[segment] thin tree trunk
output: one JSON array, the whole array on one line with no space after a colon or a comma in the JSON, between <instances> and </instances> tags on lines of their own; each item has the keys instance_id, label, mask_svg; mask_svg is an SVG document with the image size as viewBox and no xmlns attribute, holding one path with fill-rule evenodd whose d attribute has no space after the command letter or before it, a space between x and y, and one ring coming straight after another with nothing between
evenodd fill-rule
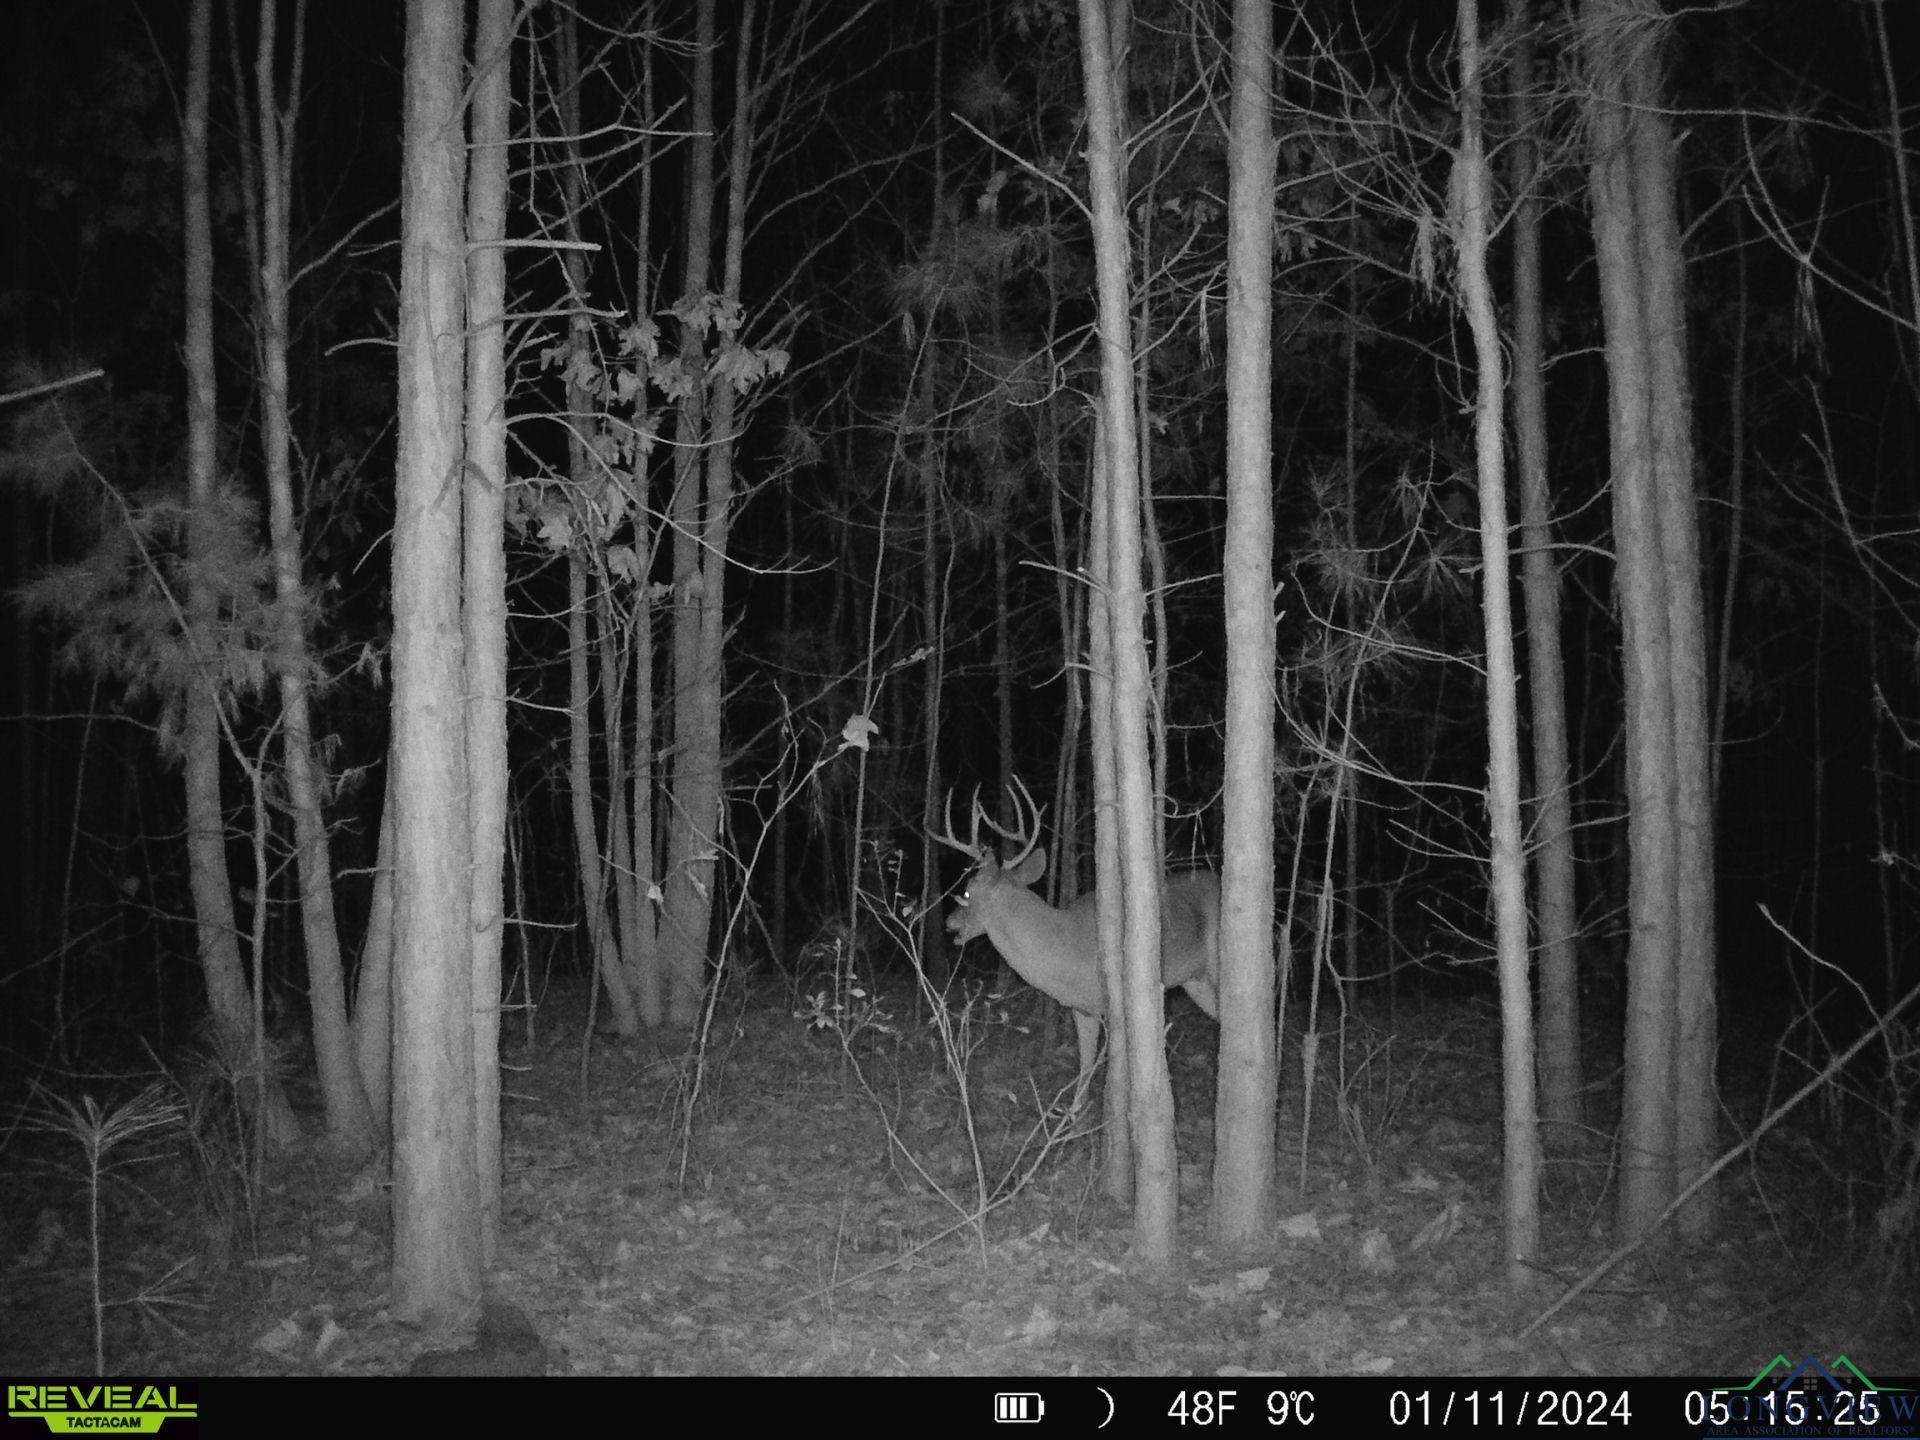
<instances>
[{"instance_id":1,"label":"thin tree trunk","mask_svg":"<svg viewBox=\"0 0 1920 1440\"><path fill-rule=\"evenodd\" d=\"M1343 727L1341 793L1345 812L1340 821L1343 851L1341 862L1346 899L1342 914L1342 996L1349 997L1358 994L1362 981L1359 956L1360 863L1359 826L1364 767L1345 763L1354 738L1351 730ZM1359 383L1358 349L1360 308L1357 265L1348 270L1348 308L1346 318L1346 402L1343 418L1342 519L1348 556L1360 557L1358 478ZM1343 587L1344 625L1350 637L1361 636L1363 597L1358 587ZM1366 663L1364 646L1351 642L1351 673L1357 677ZM1348 722L1356 708L1357 686L1348 686ZM1356 255L1360 253L1355 218L1348 223Z\"/></svg>"},{"instance_id":2,"label":"thin tree trunk","mask_svg":"<svg viewBox=\"0 0 1920 1440\"><path fill-rule=\"evenodd\" d=\"M469 950L472 978L476 1149L483 1263L491 1263L497 1255L501 1197L499 1040L508 775L505 491L508 476L505 347L506 276L504 251L507 205L513 0L481 0L477 7L468 192L467 351L463 544L464 580L465 736L471 855Z\"/></svg>"},{"instance_id":3,"label":"thin tree trunk","mask_svg":"<svg viewBox=\"0 0 1920 1440\"><path fill-rule=\"evenodd\" d=\"M570 806L589 946L595 972L605 989L616 1033L626 1038L638 1034L639 1024L628 982L615 945L607 903L606 867L601 855L592 779L590 666L592 649L589 634L586 563L576 547L568 552L569 773Z\"/></svg>"},{"instance_id":4,"label":"thin tree trunk","mask_svg":"<svg viewBox=\"0 0 1920 1440\"><path fill-rule=\"evenodd\" d=\"M589 554L606 541L585 498L598 483L597 462L582 433L592 423L593 400L580 376L591 360L592 332L587 310L585 253L570 247L562 258L568 291L570 345L576 358L567 386L567 451L576 520L568 557L569 773L574 834L593 966L606 990L616 1032L626 1038L638 1033L638 1021L619 944L622 938L610 916L608 866L600 846L598 805L593 785L592 743L592 669L597 649L590 633ZM562 130L561 192L565 238L576 247L581 239L580 216L584 201L580 132L580 75L576 16L571 9L562 12L556 34L558 49L557 98ZM609 850L619 849L612 842L620 807L612 798L624 781L609 763ZM610 648L603 630L599 647L603 688L614 683L603 661ZM604 723L618 725L618 713L609 713ZM616 740L608 733L610 760Z\"/></svg>"},{"instance_id":5,"label":"thin tree trunk","mask_svg":"<svg viewBox=\"0 0 1920 1440\"><path fill-rule=\"evenodd\" d=\"M1274 864L1273 800L1276 648L1273 611L1272 318L1271 292L1276 148L1273 133L1274 59L1270 0L1234 0L1227 274L1227 522L1223 574L1227 659L1219 974L1221 1027L1216 1097L1213 1230L1227 1244L1246 1245L1266 1236L1274 1214L1276 1058L1273 953Z\"/></svg>"},{"instance_id":6,"label":"thin tree trunk","mask_svg":"<svg viewBox=\"0 0 1920 1440\"><path fill-rule=\"evenodd\" d=\"M706 739L710 726L705 665L702 541L707 529L700 447L706 442L707 387L693 382L677 410L672 500L673 570L672 668L673 672L672 803L669 819L662 937L666 960L669 1020L684 1026L696 1020L704 979L711 914L711 878L714 867L718 756ZM687 161L685 267L681 301L696 307L708 289L711 259L715 159L714 108L715 0L698 0ZM697 324L689 319L682 326L681 363L689 375L705 374L706 341Z\"/></svg>"},{"instance_id":7,"label":"thin tree trunk","mask_svg":"<svg viewBox=\"0 0 1920 1440\"><path fill-rule=\"evenodd\" d=\"M1474 343L1477 375L1476 436L1486 649L1491 875L1502 1020L1505 1255L1509 1285L1517 1288L1529 1282L1539 1244L1540 1149L1535 1102L1535 1054L1528 970L1528 919L1520 813L1521 779L1505 472L1504 364L1490 283L1487 249L1492 225L1492 178L1484 151L1478 0L1458 0L1463 135L1452 192L1458 197L1459 284Z\"/></svg>"},{"instance_id":8,"label":"thin tree trunk","mask_svg":"<svg viewBox=\"0 0 1920 1440\"><path fill-rule=\"evenodd\" d=\"M1087 655L1097 931L1105 995L1124 997L1124 918L1117 900L1124 886L1118 837L1112 820L1116 807L1117 783L1113 719L1113 632L1108 578L1111 511L1106 490L1112 483L1107 420L1096 408L1095 438L1087 485L1089 520L1087 556L1088 594ZM1118 1204L1130 1205L1134 1194L1133 1134L1128 1102L1128 1006L1110 999L1105 1017L1107 1062L1104 1090L1101 1173L1103 1193ZM1076 1029L1087 1022L1076 1013ZM1076 1092L1076 1107L1085 1099Z\"/></svg>"},{"instance_id":9,"label":"thin tree trunk","mask_svg":"<svg viewBox=\"0 0 1920 1440\"><path fill-rule=\"evenodd\" d=\"M1158 523L1151 455L1150 398L1146 363L1140 361L1135 364L1140 446L1138 456L1140 529L1145 581L1143 620L1148 659L1147 686L1147 787L1152 798L1151 819L1152 865L1156 875L1164 872L1167 854L1168 784L1168 724L1170 685L1168 598L1170 591L1165 554ZM1147 334L1144 318L1138 333ZM1147 313L1143 297L1140 313Z\"/></svg>"},{"instance_id":10,"label":"thin tree trunk","mask_svg":"<svg viewBox=\"0 0 1920 1440\"><path fill-rule=\"evenodd\" d=\"M1149 792L1153 798L1152 833L1155 872L1163 873L1167 851L1167 756L1170 679L1167 602L1170 589L1155 500L1152 407L1148 353L1153 343L1151 293L1148 270L1155 247L1154 219L1157 212L1153 180L1148 180L1146 192L1135 211L1142 229L1138 247L1141 261L1134 306L1132 368L1141 544L1145 574L1149 675L1147 772ZM1128 133L1127 91L1116 89L1120 134ZM1115 0L1114 21L1126 12L1124 0Z\"/></svg>"},{"instance_id":11,"label":"thin tree trunk","mask_svg":"<svg viewBox=\"0 0 1920 1440\"><path fill-rule=\"evenodd\" d=\"M207 129L210 87L211 0L194 0L191 15L188 89L183 138L185 246L185 366L187 378L187 473L191 516L188 529L189 565L185 609L194 670L184 694L184 786L187 816L187 857L199 959L218 1040L227 1059L238 1065L251 1051L251 1003L241 958L226 853L226 818L221 788L222 731L216 662L217 594L210 577L224 555L213 513L219 502L217 471L218 416L213 337L213 258L207 162ZM242 1104L264 1103L258 1118L272 1147L285 1148L300 1140L300 1126L277 1079L261 1073L239 1091Z\"/></svg>"},{"instance_id":12,"label":"thin tree trunk","mask_svg":"<svg viewBox=\"0 0 1920 1440\"><path fill-rule=\"evenodd\" d=\"M1578 928L1561 625L1561 586L1555 556L1547 462L1540 245L1541 209L1533 104L1535 32L1523 26L1516 48L1513 76L1515 229L1514 274L1514 405L1520 499L1533 767L1537 945L1540 963L1538 1061L1541 1107L1549 1140L1566 1149L1580 1132L1582 1068L1576 938Z\"/></svg>"},{"instance_id":13,"label":"thin tree trunk","mask_svg":"<svg viewBox=\"0 0 1920 1440\"><path fill-rule=\"evenodd\" d=\"M728 378L717 376L712 379L711 427L705 462L705 521L701 551L702 581L699 598L699 658L696 676L698 727L695 734L679 736L682 754L693 753L685 802L697 826L702 826L708 910L723 839L723 714L726 580L733 504L733 471L738 433L738 391ZM742 296L747 197L757 98L749 84L757 0L746 0L739 13L722 282L724 297L737 314ZM700 973L676 977L675 999L686 1006L686 1018L692 1020L704 991L704 966ZM710 14L704 26L710 42L713 28ZM710 9L712 0L702 0L703 12Z\"/></svg>"},{"instance_id":14,"label":"thin tree trunk","mask_svg":"<svg viewBox=\"0 0 1920 1440\"><path fill-rule=\"evenodd\" d=\"M1054 791L1056 798L1056 835L1049 887L1052 905L1064 906L1080 895L1080 799L1079 788L1081 732L1086 712L1086 672L1083 664L1067 663L1063 677L1065 695L1060 748ZM1045 423L1043 474L1047 483L1061 655L1068 658L1085 655L1086 584L1075 582L1075 557L1068 537L1064 509L1060 451L1060 426L1052 415ZM1078 563L1091 565L1090 557L1082 554Z\"/></svg>"},{"instance_id":15,"label":"thin tree trunk","mask_svg":"<svg viewBox=\"0 0 1920 1440\"><path fill-rule=\"evenodd\" d=\"M393 1007L393 836L396 820L395 767L390 753L386 771L367 926L356 969L352 1009L353 1042L359 1074L373 1115L387 1118L391 1134Z\"/></svg>"},{"instance_id":16,"label":"thin tree trunk","mask_svg":"<svg viewBox=\"0 0 1920 1440\"><path fill-rule=\"evenodd\" d=\"M635 989L640 967L636 953L640 932L641 907L629 816L631 785L625 717L629 646L623 643L622 623L613 590L613 575L603 568L595 577L598 584L594 602L596 635L601 682L599 688L607 758L608 799L607 822L617 941L615 947L631 992Z\"/></svg>"},{"instance_id":17,"label":"thin tree trunk","mask_svg":"<svg viewBox=\"0 0 1920 1440\"><path fill-rule=\"evenodd\" d=\"M1004 519L994 526L991 541L994 609L992 631L997 753L999 762L998 808L1004 828L1019 824L1013 785L1015 774L1015 741L1012 690L1011 608L1006 527ZM1005 476L996 482L1005 490Z\"/></svg>"},{"instance_id":18,"label":"thin tree trunk","mask_svg":"<svg viewBox=\"0 0 1920 1440\"><path fill-rule=\"evenodd\" d=\"M922 672L923 700L921 720L922 765L918 961L924 975L943 992L950 977L952 962L941 908L939 845L935 839L945 787L940 750L944 710L944 679L946 626L939 581L939 517L944 488L937 458L945 452L931 443L927 446L930 462L922 491L919 569L923 643L926 651ZM945 200L947 181L946 71L946 0L935 0L933 87L933 172L929 212L929 248L937 254L950 239ZM932 376L934 307L929 307L927 318L929 364L925 373Z\"/></svg>"},{"instance_id":19,"label":"thin tree trunk","mask_svg":"<svg viewBox=\"0 0 1920 1440\"><path fill-rule=\"evenodd\" d=\"M996 806L1003 827L1010 828L1022 823L1014 790L1015 766L1011 680L1010 601L1004 514L997 519L991 540L993 620L992 624L995 709L995 733L998 773ZM1014 987L1017 977L1005 956L998 958L995 988L1003 992ZM1050 1048L1060 1033L1058 1007L1050 1007L1042 1023L1045 1044Z\"/></svg>"},{"instance_id":20,"label":"thin tree trunk","mask_svg":"<svg viewBox=\"0 0 1920 1440\"><path fill-rule=\"evenodd\" d=\"M580 598L592 608L593 639L585 622L568 632L585 646L586 689L576 696L595 690L590 673L597 658L602 732L607 761L606 853L594 847L590 879L583 867L583 888L601 894L599 940L595 943L596 963L617 967L624 990L631 997L637 964L633 949L638 937L637 895L627 820L628 797L623 730L622 658L605 549L611 540L589 497L611 478L586 438L599 425L598 402L583 379L595 363L593 330L588 310L586 253L571 247L562 260L568 283L570 344L576 358L567 388L569 474L575 498L574 552L591 571L592 592ZM581 243L585 185L581 148L581 85L577 16L570 10L563 13L556 34L559 45L558 101L565 151L561 182L565 237L576 248ZM575 753L587 757L574 773L586 778L589 814L597 837L599 804L591 787L592 711L574 729ZM615 1003L616 1017L633 1007Z\"/></svg>"},{"instance_id":21,"label":"thin tree trunk","mask_svg":"<svg viewBox=\"0 0 1920 1440\"><path fill-rule=\"evenodd\" d=\"M330 1145L339 1158L357 1161L375 1148L374 1127L353 1057L334 904L330 844L322 808L320 765L315 757L308 678L311 668L305 596L301 581L301 534L294 510L288 360L288 256L292 158L304 49L304 3L297 4L288 92L295 102L284 111L276 104L277 0L261 0L254 76L260 191L254 295L255 341L261 387L261 433L269 500L269 530L276 593L277 661L288 803L292 818L314 1050Z\"/></svg>"},{"instance_id":22,"label":"thin tree trunk","mask_svg":"<svg viewBox=\"0 0 1920 1440\"><path fill-rule=\"evenodd\" d=\"M934 986L944 988L951 971L948 937L938 901L941 892L938 842L932 838L937 832L944 786L940 752L944 698L945 627L938 572L938 516L941 491L940 476L936 471L928 473L922 493L920 575L920 600L926 653L922 676L922 821L920 841L919 962ZM942 223L936 198L934 225Z\"/></svg>"},{"instance_id":23,"label":"thin tree trunk","mask_svg":"<svg viewBox=\"0 0 1920 1440\"><path fill-rule=\"evenodd\" d=\"M636 387L633 416L635 439L635 494L631 497L636 557L629 648L629 666L635 694L631 753L630 846L636 886L643 888L629 957L639 1017L651 1029L663 1021L666 986L658 935L653 757L656 731L655 650L652 573L657 546L655 522L649 500L649 456L653 422L650 385L643 383ZM643 138L636 229L635 307L642 316L650 313L653 302L651 247L655 143L651 132ZM642 56L641 115L650 121L655 114L655 46L647 45ZM658 10L649 2L642 21L651 29Z\"/></svg>"},{"instance_id":24,"label":"thin tree trunk","mask_svg":"<svg viewBox=\"0 0 1920 1440\"><path fill-rule=\"evenodd\" d=\"M629 641L629 665L635 692L633 741L631 745L630 856L639 900L633 920L633 948L629 955L635 999L640 1021L649 1028L657 1027L664 1018L665 983L658 937L657 885L655 881L655 832L653 743L656 696L654 680L655 653L651 585L647 578L647 555L639 566ZM635 506L636 535L650 551L650 520L642 507Z\"/></svg>"}]
</instances>

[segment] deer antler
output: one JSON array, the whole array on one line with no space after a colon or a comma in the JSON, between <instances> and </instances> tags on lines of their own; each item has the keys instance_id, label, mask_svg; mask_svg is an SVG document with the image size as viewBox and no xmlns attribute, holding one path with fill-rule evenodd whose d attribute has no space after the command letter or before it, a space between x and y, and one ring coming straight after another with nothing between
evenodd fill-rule
<instances>
[{"instance_id":1,"label":"deer antler","mask_svg":"<svg viewBox=\"0 0 1920 1440\"><path fill-rule=\"evenodd\" d=\"M952 789L946 793L943 813L944 831L940 833L930 833L930 837L937 842L966 854L977 863L986 858L986 852L978 843L979 826L981 814L976 791L974 802L974 817L970 840L962 841L954 834L951 816Z\"/></svg>"},{"instance_id":2,"label":"deer antler","mask_svg":"<svg viewBox=\"0 0 1920 1440\"><path fill-rule=\"evenodd\" d=\"M996 834L1013 845L1022 847L1017 855L1003 862L1003 868L1011 869L1027 858L1037 846L1042 830L1042 809L1033 800L1023 781L1016 774L1012 781L1014 789L1013 799L1016 816L1015 828L1011 830L999 826L980 806L976 795L974 806L974 832L977 837L979 823L983 822Z\"/></svg>"},{"instance_id":3,"label":"deer antler","mask_svg":"<svg viewBox=\"0 0 1920 1440\"><path fill-rule=\"evenodd\" d=\"M930 838L979 862L988 859L988 850L978 842L982 824L1010 844L1021 847L1014 857L1003 862L1003 868L1011 869L1029 856L1035 849L1041 836L1043 809L1034 802L1023 781L1015 775L1013 800L1017 818L1014 829L1003 828L988 815L980 802L977 787L972 800L972 818L969 838L963 842L954 832L951 816L952 790L947 791L943 812L943 832L930 832Z\"/></svg>"}]
</instances>

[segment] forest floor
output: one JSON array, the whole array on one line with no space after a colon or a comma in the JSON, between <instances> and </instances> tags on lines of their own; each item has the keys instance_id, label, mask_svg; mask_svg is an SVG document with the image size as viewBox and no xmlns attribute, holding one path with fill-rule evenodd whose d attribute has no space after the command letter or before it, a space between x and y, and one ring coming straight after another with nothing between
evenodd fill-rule
<instances>
[{"instance_id":1,"label":"forest floor","mask_svg":"<svg viewBox=\"0 0 1920 1440\"><path fill-rule=\"evenodd\" d=\"M1516 1335L1606 1255L1610 1168L1606 1147L1549 1169L1542 1271L1531 1294L1509 1291L1502 1259L1498 1022L1485 1005L1464 1000L1351 1019L1322 1040L1310 1125L1303 1120L1296 1035L1285 1046L1279 1221L1264 1245L1228 1254L1207 1238L1215 1028L1182 997L1169 999L1180 1162L1181 1238L1178 1278L1144 1278L1128 1266L1129 1217L1099 1194L1096 1140L1043 1124L1056 1090L1073 1078L1071 1034L1032 993L974 1012L965 1094L907 993L885 998L847 1042L774 976L718 1007L703 1052L597 1038L583 1060L584 991L560 990L533 1015L510 1013L503 1041L505 1167L502 1254L491 1293L538 1332L538 1359L550 1372L584 1375L1445 1375L1555 1377L1673 1374L1744 1382L1775 1356L1849 1357L1870 1377L1920 1370L1913 1293L1870 1264L1872 1196L1852 1200L1817 1121L1787 1122L1725 1174L1723 1241L1710 1247L1662 1246L1623 1263L1523 1340ZM405 1372L428 1343L389 1314L390 1218L384 1171L351 1176L313 1155L282 1165L254 1199L208 1150L159 1123L111 1139L100 1189L98 1312L107 1374L372 1374ZM0 1155L0 1374L86 1375L96 1370L87 1152L61 1127L13 1136Z\"/></svg>"}]
</instances>

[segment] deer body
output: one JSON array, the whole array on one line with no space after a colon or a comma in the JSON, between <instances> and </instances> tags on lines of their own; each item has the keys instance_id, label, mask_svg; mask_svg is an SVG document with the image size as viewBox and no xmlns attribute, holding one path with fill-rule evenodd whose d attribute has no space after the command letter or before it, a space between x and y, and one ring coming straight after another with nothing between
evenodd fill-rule
<instances>
[{"instance_id":1,"label":"deer body","mask_svg":"<svg viewBox=\"0 0 1920 1440\"><path fill-rule=\"evenodd\" d=\"M1046 855L1037 849L1039 813L1022 787L1020 796L1031 810L1031 834L998 832L1024 845L1020 855L1004 863L978 844L978 825L985 818L976 801L974 839L963 843L953 836L949 813L946 836L936 837L976 859L976 867L946 926L959 944L984 934L1021 978L1073 1011L1080 1054L1079 1097L1096 1060L1100 1022L1107 1013L1108 999L1100 956L1095 895L1086 894L1062 909L1051 906L1029 888L1045 871ZM1219 884L1217 876L1205 871L1174 873L1165 878L1161 922L1161 967L1164 986L1183 989L1211 1017L1218 1017Z\"/></svg>"}]
</instances>

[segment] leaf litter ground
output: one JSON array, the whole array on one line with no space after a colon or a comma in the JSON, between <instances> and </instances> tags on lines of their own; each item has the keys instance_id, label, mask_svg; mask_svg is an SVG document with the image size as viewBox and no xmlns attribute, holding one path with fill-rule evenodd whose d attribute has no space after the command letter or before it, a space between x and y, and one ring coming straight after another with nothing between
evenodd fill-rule
<instances>
[{"instance_id":1,"label":"leaf litter ground","mask_svg":"<svg viewBox=\"0 0 1920 1440\"><path fill-rule=\"evenodd\" d=\"M1601 1140L1553 1162L1545 1210L1547 1263L1530 1293L1515 1296L1502 1282L1498 1023L1466 1001L1359 1018L1323 1035L1312 1107L1302 1106L1298 1034L1284 1045L1278 1219L1264 1244L1230 1254L1207 1239L1214 1029L1186 1000L1169 1001L1182 1211L1179 1274L1146 1275L1130 1262L1128 1216L1099 1194L1096 1137L1071 1131L1051 1104L1074 1071L1069 1029L1032 993L975 1009L964 1093L907 994L863 1003L849 1041L770 977L718 1005L704 1047L596 1037L582 1075L583 993L550 995L532 1025L510 1013L503 1042L505 1165L501 1257L489 1293L539 1332L549 1373L592 1375L1463 1375L1537 1377L1680 1374L1742 1381L1776 1354L1848 1355L1871 1376L1916 1369L1912 1292L1864 1263L1871 1250L1822 1169L1830 1136L1790 1122L1726 1182L1724 1241L1707 1249L1666 1245L1634 1257L1524 1341L1513 1337L1604 1254L1610 1158ZM403 1373L429 1343L388 1311L389 1192L378 1168L348 1176L313 1152L282 1164L254 1201L220 1196L221 1177L182 1142L115 1157L101 1192L100 1278L107 1372L122 1375ZM16 1139L0 1169L0 1372L77 1375L94 1369L87 1187L70 1138Z\"/></svg>"}]
</instances>

